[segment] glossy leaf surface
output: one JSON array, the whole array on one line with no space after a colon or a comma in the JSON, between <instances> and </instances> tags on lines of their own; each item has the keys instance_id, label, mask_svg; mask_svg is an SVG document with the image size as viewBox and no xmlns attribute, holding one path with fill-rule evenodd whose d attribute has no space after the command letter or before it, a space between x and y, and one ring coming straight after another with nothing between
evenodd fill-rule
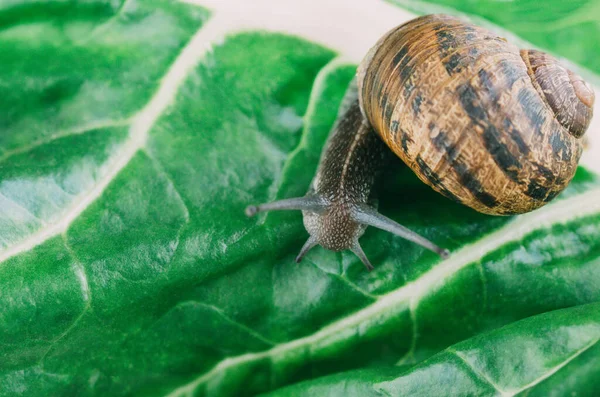
<instances>
[{"instance_id":1,"label":"glossy leaf surface","mask_svg":"<svg viewBox=\"0 0 600 397\"><path fill-rule=\"evenodd\" d=\"M488 217L450 202L427 187L398 162L391 167L380 192L380 211L454 252L451 259L441 262L436 256L385 232L369 229L361 241L376 269L368 274L354 255L314 249L299 266L292 262L307 236L299 213L273 213L248 220L242 212L247 204L304 194L316 168L321 148L334 122L341 98L357 66L340 59L335 50L296 36L270 32L219 32L218 16L197 5L158 0L115 2L11 2L0 5L0 100L4 109L0 118L0 395L234 395L266 392L290 383L350 369L387 366L390 374L398 374L395 364L413 365L458 342L536 314L600 300L600 185L591 172L581 169L572 185L556 202L536 212L515 218Z\"/></svg>"},{"instance_id":2,"label":"glossy leaf surface","mask_svg":"<svg viewBox=\"0 0 600 397\"><path fill-rule=\"evenodd\" d=\"M480 396L511 395L545 396L552 395L594 395L597 391L597 378L600 372L600 305L596 303L546 313L528 318L470 339L450 347L413 367L379 368L351 371L297 384L268 394L273 397L296 396L350 395L365 396L420 396L443 395L453 396L476 395Z\"/></svg>"}]
</instances>

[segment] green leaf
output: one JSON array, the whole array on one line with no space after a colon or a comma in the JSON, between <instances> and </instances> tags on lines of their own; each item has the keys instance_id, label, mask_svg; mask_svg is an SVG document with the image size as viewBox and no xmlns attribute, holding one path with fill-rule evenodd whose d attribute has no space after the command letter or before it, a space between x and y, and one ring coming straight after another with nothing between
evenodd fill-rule
<instances>
[{"instance_id":1,"label":"green leaf","mask_svg":"<svg viewBox=\"0 0 600 397\"><path fill-rule=\"evenodd\" d=\"M381 193L380 210L387 215L454 252L446 262L408 242L376 230L368 230L361 241L376 270L368 274L354 255L314 249L300 266L292 263L306 236L299 213L275 213L248 220L242 212L247 204L304 194L316 168L321 148L334 122L339 104L356 66L343 60L335 51L298 36L254 31L243 32L223 22L229 14L212 14L197 5L158 0L51 2L14 1L0 5L0 129L0 395L238 395L269 391L286 384L349 369L396 364L413 365L462 340L536 314L600 301L600 184L594 175L581 168L573 184L556 202L536 212L514 218L488 217L451 202L426 187L399 161L391 167Z\"/></svg>"},{"instance_id":2,"label":"green leaf","mask_svg":"<svg viewBox=\"0 0 600 397\"><path fill-rule=\"evenodd\" d=\"M203 9L158 0L123 2L121 6L110 1L78 2L50 1L38 3L24 2L4 2L0 7L0 75L2 79L0 101L2 112L0 116L0 180L0 248L9 251L36 232L58 222L89 192L111 179L117 169L116 164L125 160L136 140L143 139L142 131L128 135L127 131L132 122L132 116L147 103L156 90L167 69L183 46L208 15Z\"/></svg>"},{"instance_id":3,"label":"green leaf","mask_svg":"<svg viewBox=\"0 0 600 397\"><path fill-rule=\"evenodd\" d=\"M426 396L437 395L460 396L472 395L483 396L509 396L522 394L530 396L567 395L593 395L597 389L597 378L600 371L600 304L596 303L540 314L470 339L450 347L412 368L389 367L349 371L283 388L268 395L273 397L338 395L351 396Z\"/></svg>"}]
</instances>

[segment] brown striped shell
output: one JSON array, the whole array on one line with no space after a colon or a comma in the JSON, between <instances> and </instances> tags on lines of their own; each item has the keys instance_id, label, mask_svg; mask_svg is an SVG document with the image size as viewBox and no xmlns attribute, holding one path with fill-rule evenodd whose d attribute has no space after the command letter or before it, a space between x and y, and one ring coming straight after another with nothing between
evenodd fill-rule
<instances>
[{"instance_id":1,"label":"brown striped shell","mask_svg":"<svg viewBox=\"0 0 600 397\"><path fill-rule=\"evenodd\" d=\"M533 210L550 201L566 187L574 175L582 150L582 136L591 121L594 98L593 90L581 78L562 66L551 56L535 50L521 50L487 30L444 15L429 15L415 19L388 32L371 50L360 65L357 77L361 111L388 146L426 183L444 195L484 213L500 215L518 214Z\"/></svg>"}]
</instances>

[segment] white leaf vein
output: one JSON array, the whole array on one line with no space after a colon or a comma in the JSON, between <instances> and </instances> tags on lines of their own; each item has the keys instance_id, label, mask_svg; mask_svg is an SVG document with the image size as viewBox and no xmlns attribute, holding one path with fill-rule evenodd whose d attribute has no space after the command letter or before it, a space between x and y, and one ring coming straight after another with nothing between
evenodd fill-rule
<instances>
[{"instance_id":1,"label":"white leaf vein","mask_svg":"<svg viewBox=\"0 0 600 397\"><path fill-rule=\"evenodd\" d=\"M437 291L450 278L469 265L475 264L485 256L503 246L520 240L531 233L549 228L555 225L568 223L587 216L597 216L600 212L600 188L596 188L576 196L553 203L536 211L516 217L502 227L459 249L449 258L436 265L417 279L395 290L380 296L378 300L363 308L326 326L313 334L274 346L272 349L257 353L250 353L224 359L209 371L203 374L193 381L174 390L169 396L191 395L198 387L212 379L222 376L224 372L237 366L266 358L280 357L288 352L304 351L315 345L325 349L328 345L337 343L348 334L348 330L380 325L388 318L393 318L406 308L406 303L411 303L415 309L422 298Z\"/></svg>"},{"instance_id":2,"label":"white leaf vein","mask_svg":"<svg viewBox=\"0 0 600 397\"><path fill-rule=\"evenodd\" d=\"M192 37L178 55L162 79L159 88L144 108L131 119L128 138L106 163L103 174L91 189L77 196L55 221L48 223L27 237L13 245L0 251L0 263L20 253L28 251L49 239L66 231L75 219L103 194L106 188L129 163L139 150L145 147L149 132L158 119L173 101L179 88L190 72L211 48L211 43L215 42L226 33L226 27L221 24L219 17L214 17L205 23Z\"/></svg>"}]
</instances>

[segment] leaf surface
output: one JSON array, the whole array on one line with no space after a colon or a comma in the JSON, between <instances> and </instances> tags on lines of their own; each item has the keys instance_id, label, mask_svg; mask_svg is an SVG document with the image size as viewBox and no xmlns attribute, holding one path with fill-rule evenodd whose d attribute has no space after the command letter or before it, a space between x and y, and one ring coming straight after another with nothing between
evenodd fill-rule
<instances>
[{"instance_id":1,"label":"leaf surface","mask_svg":"<svg viewBox=\"0 0 600 397\"><path fill-rule=\"evenodd\" d=\"M420 396L443 395L462 396L466 395L493 396L497 395L508 396L518 395L539 396L575 394L580 395L593 395L597 389L597 383L594 379L600 372L600 305L596 303L546 313L531 317L467 340L450 347L413 367L378 368L348 371L287 387L269 394L274 397L293 396L351 395L362 396Z\"/></svg>"},{"instance_id":2,"label":"leaf surface","mask_svg":"<svg viewBox=\"0 0 600 397\"><path fill-rule=\"evenodd\" d=\"M554 203L533 213L513 218L489 217L452 203L425 186L399 161L390 168L380 195L380 211L454 252L447 262L387 233L369 229L361 241L376 270L368 274L354 255L314 249L300 266L292 263L306 236L299 213L274 213L247 220L242 211L248 204L304 194L315 170L323 144L335 120L341 98L357 67L329 48L300 37L274 32L230 31L219 15L196 5L156 0L121 2L10 2L0 8L0 65L0 99L5 110L0 117L0 347L0 394L55 395L235 395L265 392L290 383L348 369L387 366L415 364L460 341L537 314L600 300L600 185L594 175L582 168L568 190Z\"/></svg>"}]
</instances>

